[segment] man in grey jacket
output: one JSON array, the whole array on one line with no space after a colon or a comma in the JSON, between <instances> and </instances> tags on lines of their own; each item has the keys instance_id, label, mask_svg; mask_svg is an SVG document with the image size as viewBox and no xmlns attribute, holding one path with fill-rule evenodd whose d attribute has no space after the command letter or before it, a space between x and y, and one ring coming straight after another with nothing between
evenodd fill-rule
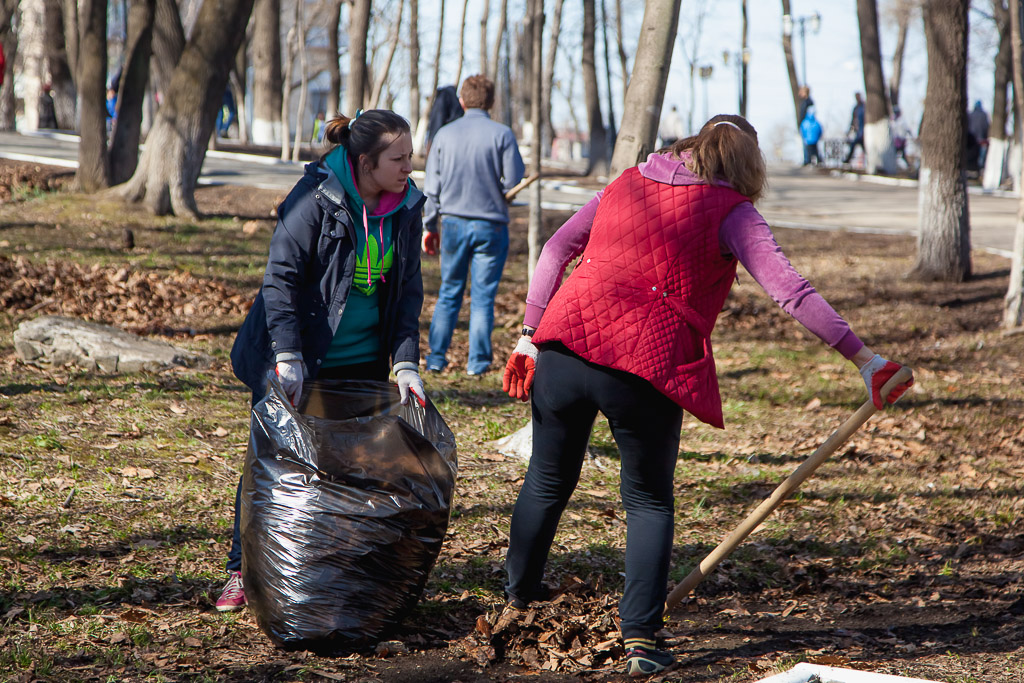
<instances>
[{"instance_id":1,"label":"man in grey jacket","mask_svg":"<svg viewBox=\"0 0 1024 683\"><path fill-rule=\"evenodd\" d=\"M483 75L474 75L463 82L459 98L466 114L440 128L431 143L426 166L423 251L432 256L440 250L442 281L433 314L429 335L430 351L426 358L427 371L440 372L447 364L447 353L458 317L468 275L472 272L467 369L468 375L480 375L489 369L492 361L491 335L494 319L494 301L508 252L508 207L503 195L522 180L525 169L514 134L508 127L491 120L488 114L494 99L494 84Z\"/></svg>"}]
</instances>

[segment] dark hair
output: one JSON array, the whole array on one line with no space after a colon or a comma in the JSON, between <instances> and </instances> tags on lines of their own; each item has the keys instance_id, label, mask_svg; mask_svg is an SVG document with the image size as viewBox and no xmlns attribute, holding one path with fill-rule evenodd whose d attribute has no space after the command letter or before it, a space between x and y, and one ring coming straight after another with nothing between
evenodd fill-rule
<instances>
[{"instance_id":1,"label":"dark hair","mask_svg":"<svg viewBox=\"0 0 1024 683\"><path fill-rule=\"evenodd\" d=\"M325 126L324 138L332 149L340 145L344 147L352 159L354 165L361 155L366 155L375 169L377 165L379 156L397 137L410 132L410 125L404 118L390 110L375 109L359 113L353 119L340 114L336 115Z\"/></svg>"},{"instance_id":2,"label":"dark hair","mask_svg":"<svg viewBox=\"0 0 1024 683\"><path fill-rule=\"evenodd\" d=\"M490 79L483 75L478 75L469 76L463 83L460 93L463 103L466 108L477 108L485 110L489 110L493 105L494 101L494 84Z\"/></svg>"},{"instance_id":3,"label":"dark hair","mask_svg":"<svg viewBox=\"0 0 1024 683\"><path fill-rule=\"evenodd\" d=\"M683 139L660 151L667 152L678 158L685 152L689 152L690 159L687 165L693 172L710 184L718 184L724 179L737 191L756 202L762 195L766 188L767 175L765 161L759 148L756 131L746 119L737 115L717 115L706 122L697 135Z\"/></svg>"}]
</instances>

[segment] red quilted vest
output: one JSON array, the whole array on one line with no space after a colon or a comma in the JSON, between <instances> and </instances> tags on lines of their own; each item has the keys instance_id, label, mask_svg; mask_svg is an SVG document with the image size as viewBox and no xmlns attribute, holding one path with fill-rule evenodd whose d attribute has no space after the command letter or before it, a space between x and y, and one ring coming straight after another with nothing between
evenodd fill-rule
<instances>
[{"instance_id":1,"label":"red quilted vest","mask_svg":"<svg viewBox=\"0 0 1024 683\"><path fill-rule=\"evenodd\" d=\"M706 185L674 186L645 179L636 168L630 168L607 187L595 215L588 243L577 266L551 299L533 338L535 343L557 341L588 361L640 376L701 421L722 428L724 423L710 335L736 274L737 261L721 256L718 235L720 223L732 208L749 198L731 189Z\"/></svg>"}]
</instances>

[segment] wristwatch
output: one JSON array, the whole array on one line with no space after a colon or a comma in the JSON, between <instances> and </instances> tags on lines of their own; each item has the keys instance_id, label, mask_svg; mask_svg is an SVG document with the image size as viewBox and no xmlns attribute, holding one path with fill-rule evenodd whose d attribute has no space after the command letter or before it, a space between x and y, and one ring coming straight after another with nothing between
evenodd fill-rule
<instances>
[{"instance_id":1,"label":"wristwatch","mask_svg":"<svg viewBox=\"0 0 1024 683\"><path fill-rule=\"evenodd\" d=\"M525 326L521 329L521 336L532 337L534 335L535 329Z\"/></svg>"}]
</instances>

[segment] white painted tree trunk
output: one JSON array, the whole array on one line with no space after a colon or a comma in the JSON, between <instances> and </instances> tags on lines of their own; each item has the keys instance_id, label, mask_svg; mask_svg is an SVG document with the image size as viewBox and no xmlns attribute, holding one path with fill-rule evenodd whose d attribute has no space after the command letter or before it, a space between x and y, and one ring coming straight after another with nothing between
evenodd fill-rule
<instances>
[{"instance_id":1,"label":"white painted tree trunk","mask_svg":"<svg viewBox=\"0 0 1024 683\"><path fill-rule=\"evenodd\" d=\"M1005 329L1015 329L1024 325L1024 197L1022 197L1018 212L1012 256L1010 279L1004 303L1003 325Z\"/></svg>"},{"instance_id":2,"label":"white painted tree trunk","mask_svg":"<svg viewBox=\"0 0 1024 683\"><path fill-rule=\"evenodd\" d=\"M251 136L254 144L272 146L278 144L282 138L282 128L280 120L271 120L263 118L255 118L252 125Z\"/></svg>"},{"instance_id":3,"label":"white painted tree trunk","mask_svg":"<svg viewBox=\"0 0 1024 683\"><path fill-rule=\"evenodd\" d=\"M999 189L1007 176L1007 156L1010 146L1009 140L990 137L982 181L983 190L990 191Z\"/></svg>"},{"instance_id":4,"label":"white painted tree trunk","mask_svg":"<svg viewBox=\"0 0 1024 683\"><path fill-rule=\"evenodd\" d=\"M24 102L24 116L19 127L23 130L37 130L39 126L39 99L42 92L42 84L46 78L45 63L45 35L44 0L21 0L21 25L19 51L22 56L22 69L19 80L22 84L22 95Z\"/></svg>"},{"instance_id":5,"label":"white painted tree trunk","mask_svg":"<svg viewBox=\"0 0 1024 683\"><path fill-rule=\"evenodd\" d=\"M865 159L865 169L867 173L875 173L879 172L889 175L893 174L897 171L896 154L892 139L890 125L887 119L865 124L864 137Z\"/></svg>"},{"instance_id":6,"label":"white painted tree trunk","mask_svg":"<svg viewBox=\"0 0 1024 683\"><path fill-rule=\"evenodd\" d=\"M965 178L961 171L944 172L921 166L919 178L919 224L918 247L918 262L925 265L928 275L936 277L951 273L969 272L970 254L968 210Z\"/></svg>"}]
</instances>

